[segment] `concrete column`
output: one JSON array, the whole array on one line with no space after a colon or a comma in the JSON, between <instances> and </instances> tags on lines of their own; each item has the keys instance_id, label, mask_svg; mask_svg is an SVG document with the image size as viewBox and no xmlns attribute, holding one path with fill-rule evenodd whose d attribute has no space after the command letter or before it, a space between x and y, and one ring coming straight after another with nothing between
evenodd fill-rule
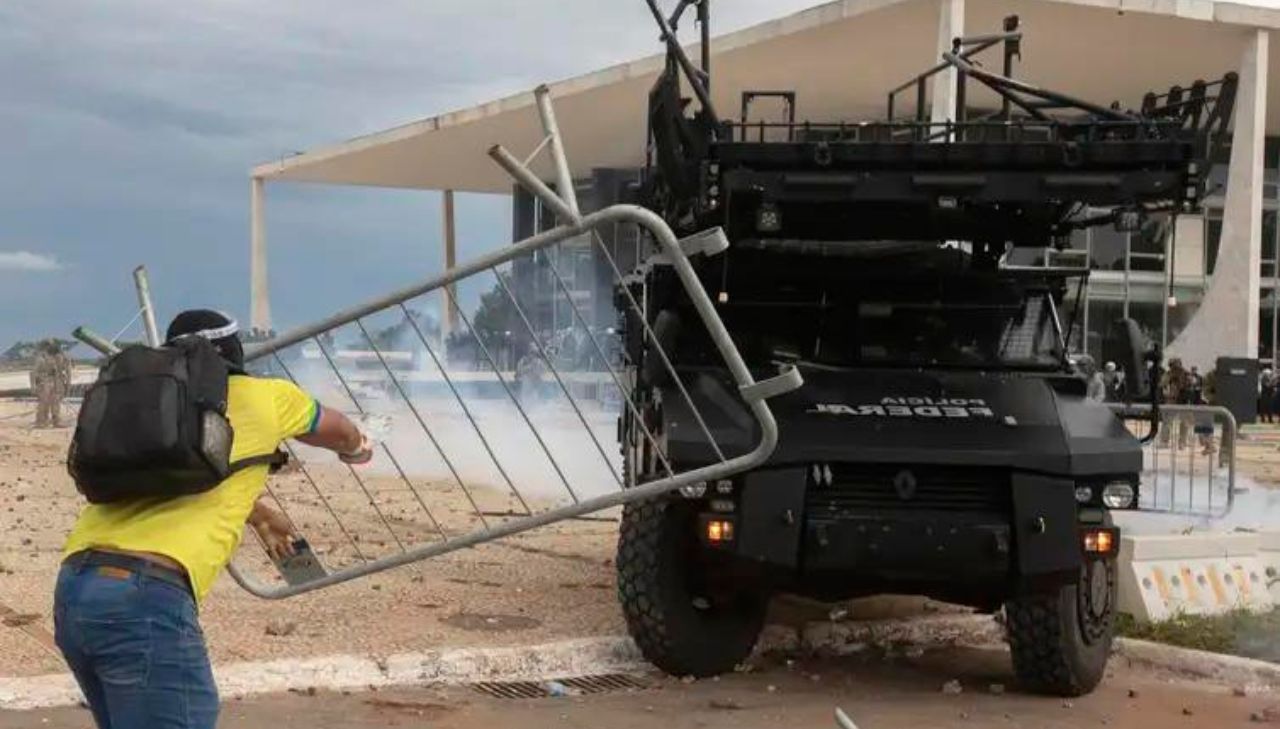
<instances>
[{"instance_id":1,"label":"concrete column","mask_svg":"<svg viewBox=\"0 0 1280 729\"><path fill-rule=\"evenodd\" d=\"M1219 356L1256 358L1260 317L1261 220L1263 196L1264 159L1263 155L1266 120L1268 53L1268 31L1250 30L1240 68L1221 239L1213 277L1194 318L1169 348L1169 355L1181 357L1187 365L1195 364L1204 369L1212 367Z\"/></svg>"},{"instance_id":2,"label":"concrete column","mask_svg":"<svg viewBox=\"0 0 1280 729\"><path fill-rule=\"evenodd\" d=\"M252 328L265 332L271 330L271 317L267 265L267 249L264 214L265 199L264 192L264 179L255 176L251 181L251 255L250 266L251 288L251 308L250 323Z\"/></svg>"},{"instance_id":3,"label":"concrete column","mask_svg":"<svg viewBox=\"0 0 1280 729\"><path fill-rule=\"evenodd\" d=\"M454 195L454 190L444 190L442 197L443 240L444 248L444 262L446 271L453 269L456 265L456 237ZM454 305L456 298L456 286L451 283L448 287L448 294L442 293L442 309L444 313L441 334L445 337L457 330L457 311Z\"/></svg>"},{"instance_id":4,"label":"concrete column","mask_svg":"<svg viewBox=\"0 0 1280 729\"><path fill-rule=\"evenodd\" d=\"M935 76L933 81L931 119L932 123L939 124L955 119L958 76L956 68L948 68ZM964 35L965 7L965 0L940 0L939 10L938 40L935 57L931 61L936 62L941 61L942 50L950 50L953 38Z\"/></svg>"}]
</instances>

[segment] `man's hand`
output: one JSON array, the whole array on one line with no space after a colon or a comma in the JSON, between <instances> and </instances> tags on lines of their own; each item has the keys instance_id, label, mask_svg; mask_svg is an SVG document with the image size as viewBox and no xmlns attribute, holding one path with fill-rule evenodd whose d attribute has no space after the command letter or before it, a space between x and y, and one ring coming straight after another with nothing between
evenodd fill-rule
<instances>
[{"instance_id":1,"label":"man's hand","mask_svg":"<svg viewBox=\"0 0 1280 729\"><path fill-rule=\"evenodd\" d=\"M277 562L294 555L293 542L296 536L290 523L284 515L259 500L255 504L248 520L262 542L264 547L272 559Z\"/></svg>"},{"instance_id":2,"label":"man's hand","mask_svg":"<svg viewBox=\"0 0 1280 729\"><path fill-rule=\"evenodd\" d=\"M351 451L338 454L339 459L343 462L352 465L358 465L368 463L372 458L374 454L374 446L371 440L365 435L361 434L360 439L360 445L355 449Z\"/></svg>"}]
</instances>

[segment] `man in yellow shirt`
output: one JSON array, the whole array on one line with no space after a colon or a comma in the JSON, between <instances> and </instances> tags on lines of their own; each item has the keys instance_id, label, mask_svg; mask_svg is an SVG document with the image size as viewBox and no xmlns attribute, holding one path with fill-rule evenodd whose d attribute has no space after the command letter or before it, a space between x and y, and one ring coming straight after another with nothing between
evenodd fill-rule
<instances>
[{"instance_id":1,"label":"man in yellow shirt","mask_svg":"<svg viewBox=\"0 0 1280 729\"><path fill-rule=\"evenodd\" d=\"M291 552L291 530L285 517L259 501L269 472L266 464L240 469L211 490L194 495L90 505L83 510L68 539L55 593L56 641L85 696L99 729L213 729L218 718L218 696L198 618L198 606L239 545L245 523L252 525L277 559ZM322 406L291 382L243 375L243 352L235 322L217 311L197 310L180 313L168 327L167 340L196 334L211 341L233 370L228 383L227 415L234 430L232 461L272 453L289 438L334 451L347 463L365 463L373 456L370 442L345 415Z\"/></svg>"}]
</instances>

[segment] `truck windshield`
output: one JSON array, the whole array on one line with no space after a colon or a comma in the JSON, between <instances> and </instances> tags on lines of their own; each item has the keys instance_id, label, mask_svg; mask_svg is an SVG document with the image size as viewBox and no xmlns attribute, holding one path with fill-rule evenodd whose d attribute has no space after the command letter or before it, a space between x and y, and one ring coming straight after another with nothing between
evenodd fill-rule
<instances>
[{"instance_id":1,"label":"truck windshield","mask_svg":"<svg viewBox=\"0 0 1280 729\"><path fill-rule=\"evenodd\" d=\"M861 364L952 366L1053 367L1061 362L1061 346L1052 301L1046 293L1015 302L979 303L956 301L860 301L857 307L857 358Z\"/></svg>"},{"instance_id":2,"label":"truck windshield","mask_svg":"<svg viewBox=\"0 0 1280 729\"><path fill-rule=\"evenodd\" d=\"M889 366L989 368L1057 368L1063 362L1063 342L1054 301L1049 293L1038 291L988 291L985 296L917 297L912 291L894 292L885 287L875 287L835 305L828 301L817 318L813 339L807 348L812 362L837 366ZM793 322L793 338L806 328Z\"/></svg>"}]
</instances>

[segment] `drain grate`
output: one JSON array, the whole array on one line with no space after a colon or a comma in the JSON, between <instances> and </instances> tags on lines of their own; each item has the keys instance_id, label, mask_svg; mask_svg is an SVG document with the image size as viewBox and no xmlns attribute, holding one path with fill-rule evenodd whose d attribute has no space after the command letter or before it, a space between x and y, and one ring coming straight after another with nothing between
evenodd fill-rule
<instances>
[{"instance_id":1,"label":"drain grate","mask_svg":"<svg viewBox=\"0 0 1280 729\"><path fill-rule=\"evenodd\" d=\"M621 674L602 674L577 677L552 679L540 682L535 681L480 682L472 685L474 689L483 694L500 699L524 699L547 698L566 690L569 695L588 695L649 688L647 684L632 676Z\"/></svg>"}]
</instances>

